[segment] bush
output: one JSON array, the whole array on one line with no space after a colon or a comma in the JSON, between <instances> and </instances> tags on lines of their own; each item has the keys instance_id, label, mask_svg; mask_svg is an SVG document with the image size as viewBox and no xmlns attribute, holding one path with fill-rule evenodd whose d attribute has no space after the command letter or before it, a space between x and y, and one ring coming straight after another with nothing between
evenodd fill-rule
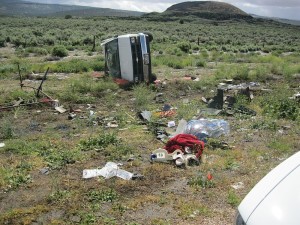
<instances>
[{"instance_id":1,"label":"bush","mask_svg":"<svg viewBox=\"0 0 300 225\"><path fill-rule=\"evenodd\" d=\"M65 19L71 19L72 17L72 15L67 15L66 14Z\"/></svg>"},{"instance_id":2,"label":"bush","mask_svg":"<svg viewBox=\"0 0 300 225\"><path fill-rule=\"evenodd\" d=\"M190 44L187 42L182 42L178 44L177 43L177 47L182 51L186 53L188 53L191 48Z\"/></svg>"},{"instance_id":3,"label":"bush","mask_svg":"<svg viewBox=\"0 0 300 225\"><path fill-rule=\"evenodd\" d=\"M55 46L52 51L52 56L54 56L63 57L68 56L68 52L66 48L63 46Z\"/></svg>"}]
</instances>

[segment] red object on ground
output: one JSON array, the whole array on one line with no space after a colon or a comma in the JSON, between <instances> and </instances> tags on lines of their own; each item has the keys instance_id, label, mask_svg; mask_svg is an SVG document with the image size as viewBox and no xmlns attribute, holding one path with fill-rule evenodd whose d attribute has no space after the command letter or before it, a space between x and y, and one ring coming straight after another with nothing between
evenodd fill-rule
<instances>
[{"instance_id":1,"label":"red object on ground","mask_svg":"<svg viewBox=\"0 0 300 225\"><path fill-rule=\"evenodd\" d=\"M169 152L167 153L172 153L176 150L178 149L185 153L185 147L189 147L193 152L197 152L196 157L199 158L200 158L204 149L204 142L197 139L197 137L193 135L189 134L179 134L169 140L164 148Z\"/></svg>"},{"instance_id":2,"label":"red object on ground","mask_svg":"<svg viewBox=\"0 0 300 225\"><path fill-rule=\"evenodd\" d=\"M115 77L114 82L120 86L126 86L130 84L130 81L129 81L125 79L116 78Z\"/></svg>"},{"instance_id":3,"label":"red object on ground","mask_svg":"<svg viewBox=\"0 0 300 225\"><path fill-rule=\"evenodd\" d=\"M209 181L213 179L213 177L211 173L209 171L207 175L207 180L209 180Z\"/></svg>"},{"instance_id":4,"label":"red object on ground","mask_svg":"<svg viewBox=\"0 0 300 225\"><path fill-rule=\"evenodd\" d=\"M92 73L92 77L97 78L102 78L106 75L102 72L99 72L95 71Z\"/></svg>"}]
</instances>

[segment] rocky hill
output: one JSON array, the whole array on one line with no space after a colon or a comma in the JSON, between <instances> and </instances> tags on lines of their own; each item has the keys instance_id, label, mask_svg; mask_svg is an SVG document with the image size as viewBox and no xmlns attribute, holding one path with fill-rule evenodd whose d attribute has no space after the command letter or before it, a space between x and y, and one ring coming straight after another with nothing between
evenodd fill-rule
<instances>
[{"instance_id":1,"label":"rocky hill","mask_svg":"<svg viewBox=\"0 0 300 225\"><path fill-rule=\"evenodd\" d=\"M159 16L164 18L171 17L181 17L194 16L207 19L217 20L240 19L251 19L252 17L248 14L236 7L230 4L222 2L208 1L192 1L190 2L184 2L173 5L164 12L159 14L155 13L148 14L145 16Z\"/></svg>"}]
</instances>

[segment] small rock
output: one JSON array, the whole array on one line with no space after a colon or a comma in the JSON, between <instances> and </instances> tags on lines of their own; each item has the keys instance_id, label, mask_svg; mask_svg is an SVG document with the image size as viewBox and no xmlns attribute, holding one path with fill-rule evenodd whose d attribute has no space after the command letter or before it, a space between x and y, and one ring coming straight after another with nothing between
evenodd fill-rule
<instances>
[{"instance_id":1,"label":"small rock","mask_svg":"<svg viewBox=\"0 0 300 225\"><path fill-rule=\"evenodd\" d=\"M79 223L81 220L80 216L71 216L70 219L72 222Z\"/></svg>"}]
</instances>

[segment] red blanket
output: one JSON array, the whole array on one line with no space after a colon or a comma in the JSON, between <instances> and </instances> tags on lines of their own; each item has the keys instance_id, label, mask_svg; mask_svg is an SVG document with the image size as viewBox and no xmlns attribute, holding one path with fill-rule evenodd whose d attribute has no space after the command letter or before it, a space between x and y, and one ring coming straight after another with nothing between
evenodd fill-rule
<instances>
[{"instance_id":1,"label":"red blanket","mask_svg":"<svg viewBox=\"0 0 300 225\"><path fill-rule=\"evenodd\" d=\"M169 140L164 148L170 153L174 152L177 149L181 150L184 154L185 152L185 147L189 147L194 152L196 152L196 157L199 158L201 157L204 147L204 142L197 139L197 137L193 135L189 134L179 134Z\"/></svg>"}]
</instances>

